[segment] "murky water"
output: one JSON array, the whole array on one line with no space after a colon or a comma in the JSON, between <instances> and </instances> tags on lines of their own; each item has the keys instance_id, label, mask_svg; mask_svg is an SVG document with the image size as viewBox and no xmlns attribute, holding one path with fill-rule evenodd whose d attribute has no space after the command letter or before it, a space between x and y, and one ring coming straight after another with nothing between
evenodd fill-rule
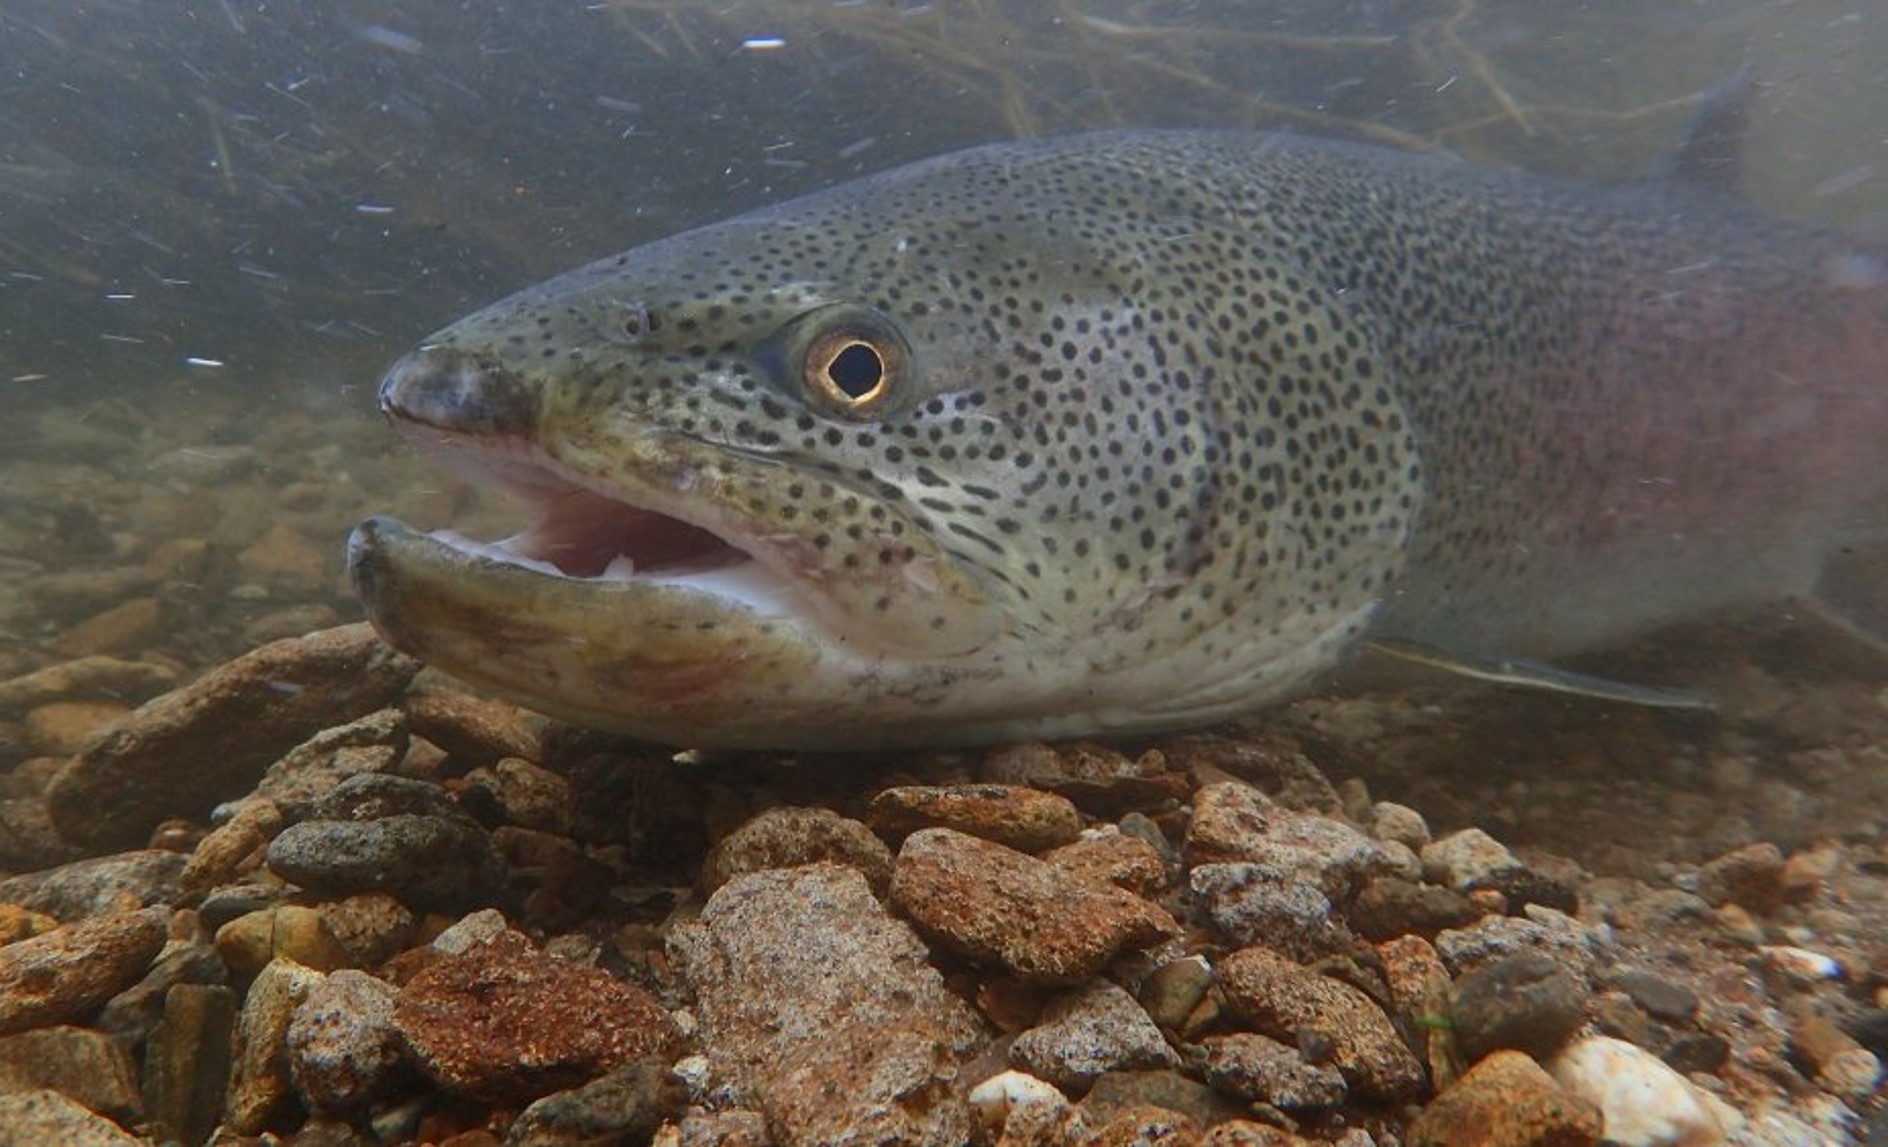
<instances>
[{"instance_id":1,"label":"murky water","mask_svg":"<svg viewBox=\"0 0 1888 1147\"><path fill-rule=\"evenodd\" d=\"M92 651L165 659L190 673L266 638L359 616L339 571L341 539L354 519L382 509L433 525L492 513L477 497L399 447L373 411L377 372L414 339L475 306L570 265L729 213L973 142L1105 126L1213 125L1338 134L1595 179L1625 179L1652 168L1705 92L1749 63L1759 87L1747 195L1776 214L1888 234L1888 25L1852 2L1718 5L1386 3L775 2L447 5L231 1L172 5L14 0L0 14L0 394L0 676Z\"/></svg>"}]
</instances>

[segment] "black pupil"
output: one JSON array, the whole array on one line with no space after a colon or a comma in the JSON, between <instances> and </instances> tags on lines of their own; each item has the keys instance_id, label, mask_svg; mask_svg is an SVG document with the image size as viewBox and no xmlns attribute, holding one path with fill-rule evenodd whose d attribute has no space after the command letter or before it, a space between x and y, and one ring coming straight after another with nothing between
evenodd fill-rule
<instances>
[{"instance_id":1,"label":"black pupil","mask_svg":"<svg viewBox=\"0 0 1888 1147\"><path fill-rule=\"evenodd\" d=\"M883 379L883 365L878 353L868 345L861 343L852 343L836 355L827 366L827 375L835 386L849 398L860 399L871 393Z\"/></svg>"}]
</instances>

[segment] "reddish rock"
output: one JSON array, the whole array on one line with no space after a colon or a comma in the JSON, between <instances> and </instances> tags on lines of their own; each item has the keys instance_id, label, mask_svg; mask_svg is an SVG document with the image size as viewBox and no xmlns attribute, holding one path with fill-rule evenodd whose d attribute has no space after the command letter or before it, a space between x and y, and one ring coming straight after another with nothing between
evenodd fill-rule
<instances>
[{"instance_id":1,"label":"reddish rock","mask_svg":"<svg viewBox=\"0 0 1888 1147\"><path fill-rule=\"evenodd\" d=\"M62 927L0 948L0 1035L78 1019L139 980L165 943L168 911L154 908L136 912L107 914Z\"/></svg>"},{"instance_id":2,"label":"reddish rock","mask_svg":"<svg viewBox=\"0 0 1888 1147\"><path fill-rule=\"evenodd\" d=\"M1604 1120L1599 1106L1564 1091L1540 1066L1523 1053L1504 1049L1487 1057L1427 1106L1410 1127L1407 1140L1411 1147L1455 1147L1464 1143L1486 1147L1590 1147L1600 1141Z\"/></svg>"},{"instance_id":3,"label":"reddish rock","mask_svg":"<svg viewBox=\"0 0 1888 1147\"><path fill-rule=\"evenodd\" d=\"M873 896L862 874L846 865L817 864L738 876L711 897L697 922L679 930L671 942L698 1000L703 1045L717 1076L729 1082L738 1102L762 1112L776 1141L785 1144L904 1142L949 1144L969 1141L970 1113L956 1086L961 1065L982 1041L982 1029L967 1007L946 989L923 944Z\"/></svg>"},{"instance_id":4,"label":"reddish rock","mask_svg":"<svg viewBox=\"0 0 1888 1147\"><path fill-rule=\"evenodd\" d=\"M65 838L93 850L135 847L168 815L202 819L216 804L247 793L272 761L320 730L378 709L399 694L419 668L419 663L388 648L364 622L273 643L245 655L182 688L152 700L106 730L56 776L47 793L54 825Z\"/></svg>"},{"instance_id":5,"label":"reddish rock","mask_svg":"<svg viewBox=\"0 0 1888 1147\"><path fill-rule=\"evenodd\" d=\"M1076 984L1098 973L1123 950L1143 948L1180 931L1172 917L1152 903L1118 888L1103 886L1015 850L949 829L924 829L907 838L894 867L891 893L894 904L933 940L973 960L996 964L1029 981L1047 984Z\"/></svg>"},{"instance_id":6,"label":"reddish rock","mask_svg":"<svg viewBox=\"0 0 1888 1147\"><path fill-rule=\"evenodd\" d=\"M647 992L619 981L602 970L509 944L486 943L437 958L400 989L393 1022L427 1074L447 1090L495 1101L523 1101L579 1084L645 1056L670 1054L678 1037L668 1013Z\"/></svg>"},{"instance_id":7,"label":"reddish rock","mask_svg":"<svg viewBox=\"0 0 1888 1147\"><path fill-rule=\"evenodd\" d=\"M1405 1100L1420 1094L1425 1082L1422 1068L1380 1008L1360 990L1342 981L1314 973L1264 948L1252 947L1230 954L1217 967L1221 988L1233 1010L1261 1033L1294 1045L1308 1032L1327 1039L1334 1049L1332 1060L1353 1090L1378 1100Z\"/></svg>"},{"instance_id":8,"label":"reddish rock","mask_svg":"<svg viewBox=\"0 0 1888 1147\"><path fill-rule=\"evenodd\" d=\"M447 751L460 766L491 765L505 758L522 758L531 762L543 759L542 741L527 712L506 702L445 689L422 688L407 700L406 711L411 731Z\"/></svg>"},{"instance_id":9,"label":"reddish rock","mask_svg":"<svg viewBox=\"0 0 1888 1147\"><path fill-rule=\"evenodd\" d=\"M1166 867L1158 851L1144 839L1113 831L1088 836L1052 850L1041 858L1071 873L1098 883L1110 884L1139 895L1154 891L1166 881Z\"/></svg>"},{"instance_id":10,"label":"reddish rock","mask_svg":"<svg viewBox=\"0 0 1888 1147\"><path fill-rule=\"evenodd\" d=\"M912 833L925 828L944 827L1030 853L1070 843L1081 834L1081 818L1074 805L1064 797L1022 786L994 784L966 784L939 786L901 786L883 790L873 798L865 819L872 829L896 847Z\"/></svg>"}]
</instances>

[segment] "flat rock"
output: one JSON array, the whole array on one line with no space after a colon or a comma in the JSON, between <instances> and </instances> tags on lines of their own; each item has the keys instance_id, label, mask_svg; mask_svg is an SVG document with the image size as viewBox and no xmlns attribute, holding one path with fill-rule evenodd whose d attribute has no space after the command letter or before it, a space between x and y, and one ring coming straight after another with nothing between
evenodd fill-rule
<instances>
[{"instance_id":1,"label":"flat rock","mask_svg":"<svg viewBox=\"0 0 1888 1147\"><path fill-rule=\"evenodd\" d=\"M0 1039L0 1096L43 1089L56 1091L121 1124L133 1125L144 1115L144 1104L132 1058L126 1046L104 1033L90 1029L63 1025L23 1032Z\"/></svg>"},{"instance_id":2,"label":"flat rock","mask_svg":"<svg viewBox=\"0 0 1888 1147\"><path fill-rule=\"evenodd\" d=\"M1185 848L1191 866L1240 862L1254 866L1270 881L1308 883L1333 900L1343 900L1368 876L1388 869L1388 859L1380 846L1362 833L1330 817L1283 807L1249 784L1220 781L1202 786L1194 796L1194 815L1188 829Z\"/></svg>"},{"instance_id":3,"label":"flat rock","mask_svg":"<svg viewBox=\"0 0 1888 1147\"><path fill-rule=\"evenodd\" d=\"M863 873L876 894L883 895L891 879L893 857L889 848L865 824L826 809L784 806L765 810L740 826L714 845L703 864L702 887L711 893L738 876L767 869L794 867L824 861L850 865Z\"/></svg>"},{"instance_id":4,"label":"flat rock","mask_svg":"<svg viewBox=\"0 0 1888 1147\"><path fill-rule=\"evenodd\" d=\"M0 881L0 902L51 915L63 922L71 922L112 911L124 911L175 903L182 895L180 878L188 858L167 850L142 850L82 860Z\"/></svg>"},{"instance_id":5,"label":"flat rock","mask_svg":"<svg viewBox=\"0 0 1888 1147\"><path fill-rule=\"evenodd\" d=\"M1016 1036L1009 1053L1011 1064L1072 1093L1085 1092L1099 1076L1108 1071L1179 1067L1179 1058L1143 1009L1126 990L1108 980L1099 979L1052 999L1045 1009L1038 1025Z\"/></svg>"},{"instance_id":6,"label":"flat rock","mask_svg":"<svg viewBox=\"0 0 1888 1147\"><path fill-rule=\"evenodd\" d=\"M314 805L310 818L281 831L268 845L267 865L282 877L312 891L337 896L384 891L415 907L457 908L494 885L498 862L488 832L436 785L406 778L370 773L350 777Z\"/></svg>"},{"instance_id":7,"label":"flat rock","mask_svg":"<svg viewBox=\"0 0 1888 1147\"><path fill-rule=\"evenodd\" d=\"M338 970L313 987L292 1015L285 1035L290 1071L296 1089L313 1111L332 1114L357 1111L407 1077L400 1034L393 1022L396 992L390 984L357 970Z\"/></svg>"},{"instance_id":8,"label":"flat rock","mask_svg":"<svg viewBox=\"0 0 1888 1147\"><path fill-rule=\"evenodd\" d=\"M388 648L364 622L269 644L143 705L92 742L56 776L47 793L54 825L68 840L97 851L135 847L167 816L202 819L213 806L251 790L267 765L317 731L385 706L407 686L420 663Z\"/></svg>"},{"instance_id":9,"label":"flat rock","mask_svg":"<svg viewBox=\"0 0 1888 1147\"><path fill-rule=\"evenodd\" d=\"M508 934L457 953L441 953L400 988L392 1020L425 1073L448 1091L496 1101L528 1100L578 1085L640 1058L671 1055L678 1037L671 1017L651 995L601 970L530 949L526 943L504 942Z\"/></svg>"},{"instance_id":10,"label":"flat rock","mask_svg":"<svg viewBox=\"0 0 1888 1147\"><path fill-rule=\"evenodd\" d=\"M0 1096L0 1147L47 1147L53 1143L63 1147L142 1147L145 1141L129 1133L117 1124L91 1111L72 1099L51 1090L40 1090Z\"/></svg>"},{"instance_id":11,"label":"flat rock","mask_svg":"<svg viewBox=\"0 0 1888 1147\"><path fill-rule=\"evenodd\" d=\"M0 1035L79 1019L123 989L137 983L164 945L168 912L155 908L132 912L107 914L72 924L0 948Z\"/></svg>"},{"instance_id":12,"label":"flat rock","mask_svg":"<svg viewBox=\"0 0 1888 1147\"><path fill-rule=\"evenodd\" d=\"M1167 867L1159 851L1146 840L1119 831L1110 826L1103 830L1086 832L1077 840L1044 853L1042 859L1071 873L1098 883L1112 884L1137 895L1149 894L1164 884L1167 878Z\"/></svg>"},{"instance_id":13,"label":"flat rock","mask_svg":"<svg viewBox=\"0 0 1888 1147\"><path fill-rule=\"evenodd\" d=\"M1584 984L1590 981L1596 957L1596 940L1592 929L1572 917L1545 907L1530 906L1523 917L1489 916L1463 928L1446 930L1436 936L1434 946L1454 973L1461 975L1490 961L1528 951L1539 952L1553 958Z\"/></svg>"},{"instance_id":14,"label":"flat rock","mask_svg":"<svg viewBox=\"0 0 1888 1147\"><path fill-rule=\"evenodd\" d=\"M1467 1143L1485 1147L1594 1147L1606 1126L1600 1107L1561 1088L1535 1061L1520 1052L1502 1049L1482 1060L1425 1108L1409 1129L1408 1140L1411 1147L1458 1147Z\"/></svg>"},{"instance_id":15,"label":"flat rock","mask_svg":"<svg viewBox=\"0 0 1888 1147\"><path fill-rule=\"evenodd\" d=\"M889 916L855 868L826 863L740 875L712 895L698 920L679 929L670 942L697 999L703 1048L739 1103L762 1111L775 1138L784 1145L841 1142L963 1143L969 1140L972 1117L956 1086L961 1063L982 1041L981 1025L965 1004L947 990L911 927Z\"/></svg>"},{"instance_id":16,"label":"flat rock","mask_svg":"<svg viewBox=\"0 0 1888 1147\"><path fill-rule=\"evenodd\" d=\"M1279 877L1270 867L1248 862L1197 864L1188 874L1191 887L1219 931L1237 945L1265 944L1298 960L1308 961L1344 950L1354 941L1351 933L1333 909L1331 901L1316 884L1303 880Z\"/></svg>"},{"instance_id":17,"label":"flat rock","mask_svg":"<svg viewBox=\"0 0 1888 1147\"><path fill-rule=\"evenodd\" d=\"M938 786L900 786L884 789L872 798L865 822L895 847L913 832L926 828L945 827L1030 854L1073 842L1081 834L1081 816L1068 798L1024 786L995 784L966 784Z\"/></svg>"},{"instance_id":18,"label":"flat rock","mask_svg":"<svg viewBox=\"0 0 1888 1147\"><path fill-rule=\"evenodd\" d=\"M283 826L284 820L279 807L267 797L255 796L243 802L229 819L204 836L192 852L179 878L182 887L199 893L233 881L246 873L244 869Z\"/></svg>"},{"instance_id":19,"label":"flat rock","mask_svg":"<svg viewBox=\"0 0 1888 1147\"><path fill-rule=\"evenodd\" d=\"M275 803L287 821L298 821L311 815L312 804L327 796L344 781L356 775L391 771L407 753L410 742L406 714L398 708L385 708L338 726L321 730L300 743L268 766L256 788L256 795Z\"/></svg>"},{"instance_id":20,"label":"flat rock","mask_svg":"<svg viewBox=\"0 0 1888 1147\"><path fill-rule=\"evenodd\" d=\"M175 685L177 676L176 669L164 665L103 655L94 655L61 662L0 682L0 712L19 712L57 701L100 696L146 698Z\"/></svg>"},{"instance_id":21,"label":"flat rock","mask_svg":"<svg viewBox=\"0 0 1888 1147\"><path fill-rule=\"evenodd\" d=\"M1249 947L1230 954L1218 964L1219 981L1231 1008L1263 1034L1294 1043L1307 1031L1328 1040L1333 1048L1332 1061L1352 1089L1373 1099L1406 1100L1420 1093L1426 1083L1422 1067L1397 1034L1388 1017L1369 997L1350 984L1309 971L1265 948Z\"/></svg>"},{"instance_id":22,"label":"flat rock","mask_svg":"<svg viewBox=\"0 0 1888 1147\"><path fill-rule=\"evenodd\" d=\"M948 829L922 829L907 838L894 866L891 899L929 938L971 959L1001 966L1024 980L1046 984L1072 984L1091 978L1124 950L1143 948L1180 932L1177 924L1162 908L1120 889L1102 886L1026 854Z\"/></svg>"},{"instance_id":23,"label":"flat rock","mask_svg":"<svg viewBox=\"0 0 1888 1147\"><path fill-rule=\"evenodd\" d=\"M647 1142L663 1122L681 1111L683 1097L664 1061L656 1060L627 1065L580 1087L546 1096L527 1106L506 1134L505 1147L590 1147L597 1144Z\"/></svg>"}]
</instances>

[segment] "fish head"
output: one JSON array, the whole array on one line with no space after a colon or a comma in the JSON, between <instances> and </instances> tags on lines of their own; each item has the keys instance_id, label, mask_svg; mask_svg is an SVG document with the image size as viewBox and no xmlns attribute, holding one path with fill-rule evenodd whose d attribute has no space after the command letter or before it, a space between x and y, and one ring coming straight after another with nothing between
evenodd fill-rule
<instances>
[{"instance_id":1,"label":"fish head","mask_svg":"<svg viewBox=\"0 0 1888 1147\"><path fill-rule=\"evenodd\" d=\"M1269 416L1200 324L1214 315L1181 278L1199 240L1182 231L1124 242L1103 211L1046 206L1040 182L999 152L997 161L924 164L641 247L525 290L436 333L388 371L380 405L399 430L473 479L514 495L532 519L520 534L489 545L373 519L352 539L351 571L372 618L395 645L543 711L588 725L688 746L861 748L1177 724L1264 698L1327 666L1368 616L1395 552L1372 551L1356 570L1326 568L1298 523L1289 483L1311 481L1300 435L1256 426Z\"/></svg>"}]
</instances>

